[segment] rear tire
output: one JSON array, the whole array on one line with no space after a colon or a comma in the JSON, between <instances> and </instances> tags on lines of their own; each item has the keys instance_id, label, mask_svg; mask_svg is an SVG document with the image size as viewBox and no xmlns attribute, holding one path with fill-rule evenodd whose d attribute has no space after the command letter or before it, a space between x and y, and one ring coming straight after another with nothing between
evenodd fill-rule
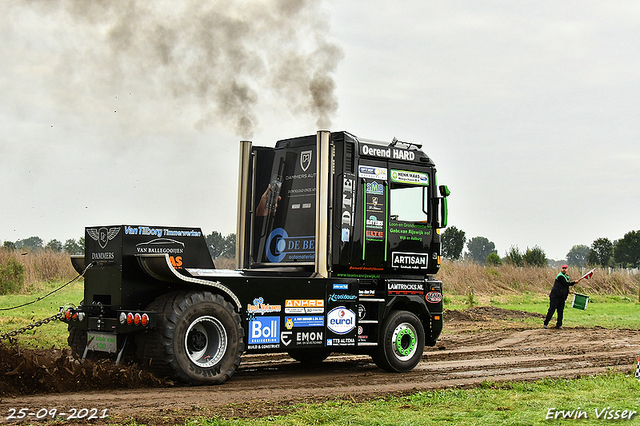
<instances>
[{"instance_id":1,"label":"rear tire","mask_svg":"<svg viewBox=\"0 0 640 426\"><path fill-rule=\"evenodd\" d=\"M87 345L87 334L86 330L82 330L72 326L68 324L68 329L69 335L67 341L72 353L73 357L79 360L81 359L85 349Z\"/></svg>"},{"instance_id":2,"label":"rear tire","mask_svg":"<svg viewBox=\"0 0 640 426\"><path fill-rule=\"evenodd\" d=\"M378 346L372 357L377 366L385 370L393 372L406 372L412 370L421 360L425 344L424 328L418 317L413 313L406 311L392 311L390 315L384 321Z\"/></svg>"},{"instance_id":3,"label":"rear tire","mask_svg":"<svg viewBox=\"0 0 640 426\"><path fill-rule=\"evenodd\" d=\"M170 377L179 381L195 385L210 384L222 384L232 377L241 361L241 356L244 350L244 333L239 315L235 312L231 304L218 295L205 291L184 293L172 293L159 297L147 309L159 312L157 329L138 336L138 356L157 375Z\"/></svg>"}]
</instances>

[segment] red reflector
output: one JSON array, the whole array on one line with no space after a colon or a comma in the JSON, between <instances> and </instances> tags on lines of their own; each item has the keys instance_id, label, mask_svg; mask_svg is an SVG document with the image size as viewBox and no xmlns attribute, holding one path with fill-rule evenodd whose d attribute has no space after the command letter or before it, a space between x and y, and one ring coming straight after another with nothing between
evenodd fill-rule
<instances>
[{"instance_id":1,"label":"red reflector","mask_svg":"<svg viewBox=\"0 0 640 426\"><path fill-rule=\"evenodd\" d=\"M138 313L136 313L134 317L134 321L135 325L139 325L141 321L141 315Z\"/></svg>"},{"instance_id":2,"label":"red reflector","mask_svg":"<svg viewBox=\"0 0 640 426\"><path fill-rule=\"evenodd\" d=\"M78 319L78 313L76 312L74 312L72 316L72 319L75 321L79 320Z\"/></svg>"},{"instance_id":3,"label":"red reflector","mask_svg":"<svg viewBox=\"0 0 640 426\"><path fill-rule=\"evenodd\" d=\"M132 313L128 313L127 316L127 324L131 325L133 323L134 317Z\"/></svg>"},{"instance_id":4,"label":"red reflector","mask_svg":"<svg viewBox=\"0 0 640 426\"><path fill-rule=\"evenodd\" d=\"M149 320L149 318L147 314L146 313L142 315L141 319L141 323L144 327L145 326L148 324Z\"/></svg>"},{"instance_id":5,"label":"red reflector","mask_svg":"<svg viewBox=\"0 0 640 426\"><path fill-rule=\"evenodd\" d=\"M70 320L72 315L71 311L70 309L65 312L65 318L68 320Z\"/></svg>"}]
</instances>

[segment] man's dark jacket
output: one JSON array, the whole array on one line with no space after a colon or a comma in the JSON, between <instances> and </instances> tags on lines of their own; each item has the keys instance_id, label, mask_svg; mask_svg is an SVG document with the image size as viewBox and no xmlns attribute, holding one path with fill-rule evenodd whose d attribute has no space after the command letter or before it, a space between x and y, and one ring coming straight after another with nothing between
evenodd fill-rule
<instances>
[{"instance_id":1,"label":"man's dark jacket","mask_svg":"<svg viewBox=\"0 0 640 426\"><path fill-rule=\"evenodd\" d=\"M567 299L569 292L569 287L575 284L577 282L571 282L566 274L560 272L556 278L549 297L565 300Z\"/></svg>"}]
</instances>

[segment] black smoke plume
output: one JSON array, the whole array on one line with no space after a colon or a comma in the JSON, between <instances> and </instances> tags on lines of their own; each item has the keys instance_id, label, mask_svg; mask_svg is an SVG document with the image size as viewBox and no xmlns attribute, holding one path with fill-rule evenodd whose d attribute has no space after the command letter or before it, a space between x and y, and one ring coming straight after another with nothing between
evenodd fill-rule
<instances>
[{"instance_id":1,"label":"black smoke plume","mask_svg":"<svg viewBox=\"0 0 640 426\"><path fill-rule=\"evenodd\" d=\"M78 28L78 37L89 34L102 44L95 52L81 52L82 58L73 58L68 65L74 75L90 74L107 75L110 84L126 85L128 80L142 81L156 92L169 94L180 105L198 105L200 117L194 125L200 128L218 125L230 126L242 137L252 137L257 121L256 108L262 97L281 99L282 107L298 114L307 114L314 119L319 128L328 128L338 107L332 75L343 55L341 48L328 40L328 19L319 0L156 0L30 0L23 3L13 2L14 7L28 7L44 16L54 16L73 31ZM103 84L105 80L97 79L95 84Z\"/></svg>"}]
</instances>

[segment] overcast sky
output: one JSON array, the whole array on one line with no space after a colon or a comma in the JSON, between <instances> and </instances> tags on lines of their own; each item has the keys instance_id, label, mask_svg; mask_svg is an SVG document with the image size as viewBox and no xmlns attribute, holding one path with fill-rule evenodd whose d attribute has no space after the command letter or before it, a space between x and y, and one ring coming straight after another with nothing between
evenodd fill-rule
<instances>
[{"instance_id":1,"label":"overcast sky","mask_svg":"<svg viewBox=\"0 0 640 426\"><path fill-rule=\"evenodd\" d=\"M481 235L494 242L501 257L509 247L541 247L550 259L563 259L574 244L590 245L597 238L621 239L627 231L640 229L640 3L636 1L379 1L237 1L235 6L226 1L5 1L0 3L0 242L38 236L45 241L83 237L85 226L125 224L200 227L206 232L235 233L238 141L247 138L259 145L272 146L279 139L315 133L320 126L378 140L397 139L418 142L437 165L439 182L450 187L450 224L466 232L467 239Z\"/></svg>"}]
</instances>

